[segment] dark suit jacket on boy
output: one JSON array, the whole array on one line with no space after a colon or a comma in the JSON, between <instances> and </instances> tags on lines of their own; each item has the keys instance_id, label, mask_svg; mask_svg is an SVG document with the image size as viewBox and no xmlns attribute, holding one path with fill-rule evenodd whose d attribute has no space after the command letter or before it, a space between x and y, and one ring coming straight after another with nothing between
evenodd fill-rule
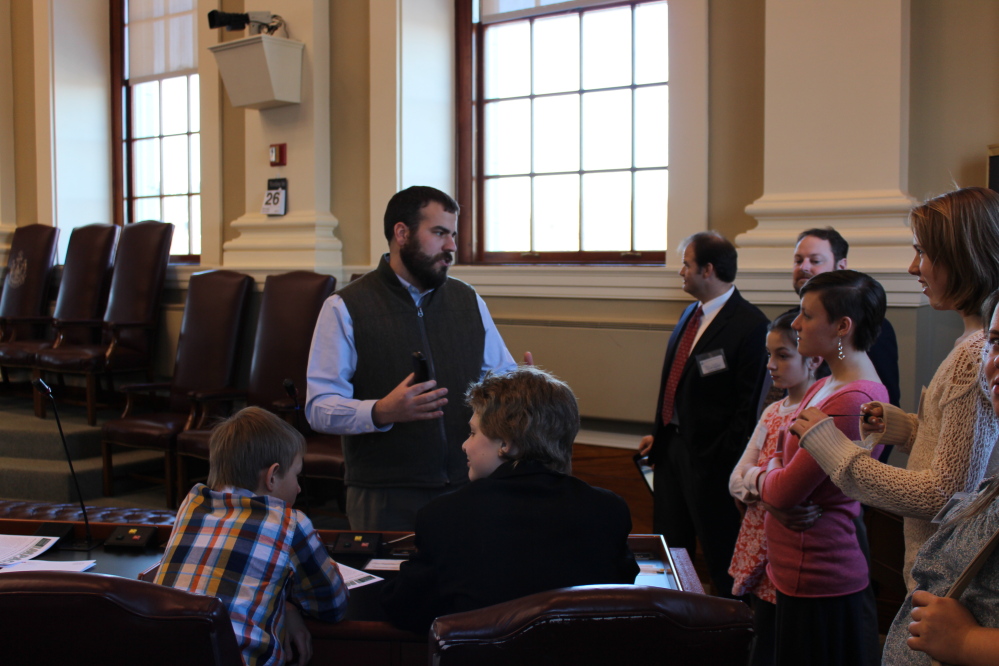
<instances>
[{"instance_id":1,"label":"dark suit jacket on boy","mask_svg":"<svg viewBox=\"0 0 999 666\"><path fill-rule=\"evenodd\" d=\"M437 616L480 608L546 590L575 585L633 583L639 569L626 541L632 527L629 509L622 499L611 491L595 488L574 477L554 472L533 461L502 464L489 478L478 480L431 502L418 513L416 523L417 554L401 567L399 575L385 584L381 602L397 626L424 633Z\"/></svg>"}]
</instances>

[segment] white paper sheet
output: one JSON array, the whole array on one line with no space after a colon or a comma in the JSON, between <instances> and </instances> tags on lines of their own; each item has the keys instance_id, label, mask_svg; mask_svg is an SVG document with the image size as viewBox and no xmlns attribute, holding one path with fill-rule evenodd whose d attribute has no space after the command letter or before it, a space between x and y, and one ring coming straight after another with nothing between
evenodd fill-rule
<instances>
[{"instance_id":1,"label":"white paper sheet","mask_svg":"<svg viewBox=\"0 0 999 666\"><path fill-rule=\"evenodd\" d=\"M96 565L96 560L66 561L49 561L36 559L13 564L0 569L0 573L20 572L29 571L58 571L81 572L88 570Z\"/></svg>"},{"instance_id":2,"label":"white paper sheet","mask_svg":"<svg viewBox=\"0 0 999 666\"><path fill-rule=\"evenodd\" d=\"M32 559L50 548L57 541L59 537L8 535L0 535L0 566L5 566Z\"/></svg>"},{"instance_id":3,"label":"white paper sheet","mask_svg":"<svg viewBox=\"0 0 999 666\"><path fill-rule=\"evenodd\" d=\"M349 567L342 564L338 564L340 572L348 589L364 586L383 580L382 578L370 573Z\"/></svg>"},{"instance_id":4,"label":"white paper sheet","mask_svg":"<svg viewBox=\"0 0 999 666\"><path fill-rule=\"evenodd\" d=\"M371 559L364 568L369 571L377 570L394 571L398 571L404 560L400 559Z\"/></svg>"}]
</instances>

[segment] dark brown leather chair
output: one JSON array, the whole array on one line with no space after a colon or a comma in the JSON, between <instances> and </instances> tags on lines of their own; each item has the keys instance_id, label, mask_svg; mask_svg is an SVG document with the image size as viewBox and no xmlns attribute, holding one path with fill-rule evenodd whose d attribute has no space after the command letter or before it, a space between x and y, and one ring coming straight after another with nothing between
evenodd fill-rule
<instances>
[{"instance_id":1,"label":"dark brown leather chair","mask_svg":"<svg viewBox=\"0 0 999 666\"><path fill-rule=\"evenodd\" d=\"M56 259L56 243L58 236L58 228L39 224L16 227L12 237L3 289L0 293L0 341L30 338L35 328L34 322L27 322L22 319L45 315L46 297L50 274Z\"/></svg>"},{"instance_id":2,"label":"dark brown leather chair","mask_svg":"<svg viewBox=\"0 0 999 666\"><path fill-rule=\"evenodd\" d=\"M0 617L4 618L0 650L6 664L142 664L146 666L174 666L178 663L229 666L243 662L226 606L217 598L192 594L172 588L120 577L88 573L46 572L12 572L0 575Z\"/></svg>"},{"instance_id":3,"label":"dark brown leather chair","mask_svg":"<svg viewBox=\"0 0 999 666\"><path fill-rule=\"evenodd\" d=\"M88 424L96 425L98 376L106 377L111 390L112 375L116 373L145 371L150 381L159 319L160 301L173 233L173 224L147 221L127 225L122 229L115 259L108 303L102 321L83 321L57 320L53 323L61 335L64 329L87 325L103 328L102 340L96 344L72 344L57 339L53 348L41 351L36 355L35 377L42 377L45 372L58 373L61 384L65 373L85 375ZM44 402L36 398L37 416L44 417Z\"/></svg>"},{"instance_id":4,"label":"dark brown leather chair","mask_svg":"<svg viewBox=\"0 0 999 666\"><path fill-rule=\"evenodd\" d=\"M55 307L52 317L40 317L36 320L51 324L53 319L72 321L77 320L92 322L100 317L106 305L111 267L120 227L110 224L96 223L75 228L70 238ZM25 340L21 339L0 343L0 370L4 382L8 383L7 368L29 369L34 367L38 351L52 347L55 341L52 337L38 340ZM97 342L96 335L100 331L92 326L65 327L61 333L66 343L73 344L92 344Z\"/></svg>"},{"instance_id":5,"label":"dark brown leather chair","mask_svg":"<svg viewBox=\"0 0 999 666\"><path fill-rule=\"evenodd\" d=\"M258 320L247 391L212 395L204 394L197 397L206 402L217 400L242 400L249 404L292 416L293 404L284 387L284 379L291 379L297 387L304 389L307 362L316 320L323 304L335 289L335 278L308 271L296 271L288 273L268 276L265 282ZM177 449L179 493L184 494L189 487L186 458L209 459L208 443L211 429L187 430L178 436ZM330 447L320 435L311 435L309 453L325 458ZM316 469L308 454L303 466L303 475L308 475ZM341 450L339 461L339 479L343 479Z\"/></svg>"},{"instance_id":6,"label":"dark brown leather chair","mask_svg":"<svg viewBox=\"0 0 999 666\"><path fill-rule=\"evenodd\" d=\"M521 666L539 665L638 664L718 665L746 664L752 635L752 611L742 602L699 594L645 586L596 585L557 589L472 611L439 617L431 627L429 645L431 663L435 665L468 664L483 666L514 664Z\"/></svg>"},{"instance_id":7,"label":"dark brown leather chair","mask_svg":"<svg viewBox=\"0 0 999 666\"><path fill-rule=\"evenodd\" d=\"M216 270L193 274L190 281L177 350L173 377L169 383L132 385L124 388L129 398L122 417L105 423L102 430L104 496L110 496L113 491L113 475L112 452L116 445L164 451L168 506L175 507L177 482L175 477L176 439L180 432L200 425L211 414L206 414L191 397L196 392L230 389L233 385L236 355L245 308L253 282L251 276L226 270ZM138 395L154 391L168 391L167 409L147 414L134 414Z\"/></svg>"}]
</instances>

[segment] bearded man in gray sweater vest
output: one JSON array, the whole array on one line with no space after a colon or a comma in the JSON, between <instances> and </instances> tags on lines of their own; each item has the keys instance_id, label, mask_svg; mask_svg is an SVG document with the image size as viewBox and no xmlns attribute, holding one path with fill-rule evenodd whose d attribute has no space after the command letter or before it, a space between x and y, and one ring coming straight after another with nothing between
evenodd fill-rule
<instances>
[{"instance_id":1,"label":"bearded man in gray sweater vest","mask_svg":"<svg viewBox=\"0 0 999 666\"><path fill-rule=\"evenodd\" d=\"M431 187L413 186L394 195L385 210L384 229L389 248L376 269L342 288L325 302L316 324L308 367L306 416L314 431L342 435L346 465L347 513L352 529L368 531L413 530L416 512L432 499L468 481L466 457L461 447L469 432L470 409L463 402L464 389L488 372L506 372L516 367L484 303L471 286L447 275L456 250L458 204L447 194ZM427 362L430 380L414 382L413 354L421 351Z\"/></svg>"}]
</instances>

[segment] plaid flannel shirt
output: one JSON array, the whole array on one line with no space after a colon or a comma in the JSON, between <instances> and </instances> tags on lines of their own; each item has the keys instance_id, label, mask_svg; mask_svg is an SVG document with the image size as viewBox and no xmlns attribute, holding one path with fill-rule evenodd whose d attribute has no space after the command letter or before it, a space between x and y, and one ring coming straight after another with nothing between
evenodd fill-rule
<instances>
[{"instance_id":1,"label":"plaid flannel shirt","mask_svg":"<svg viewBox=\"0 0 999 666\"><path fill-rule=\"evenodd\" d=\"M284 635L285 601L291 601L305 613L321 620L333 622L342 619L346 609L348 592L336 565L331 559L309 519L280 500L269 496L254 496L250 490L229 487L222 493L198 483L185 498L170 537L155 582L195 593L219 597L226 605L247 666L282 664L292 655L285 655L281 640Z\"/></svg>"}]
</instances>

